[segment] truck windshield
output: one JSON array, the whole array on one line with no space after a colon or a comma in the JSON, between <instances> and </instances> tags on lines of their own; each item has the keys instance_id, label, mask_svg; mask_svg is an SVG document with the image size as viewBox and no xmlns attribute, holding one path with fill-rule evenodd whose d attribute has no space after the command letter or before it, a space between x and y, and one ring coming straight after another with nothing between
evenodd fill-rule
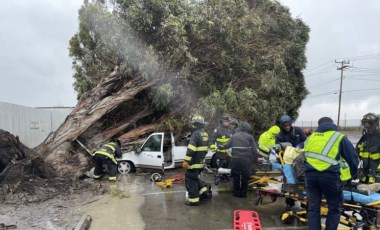
<instances>
[{"instance_id":1,"label":"truck windshield","mask_svg":"<svg viewBox=\"0 0 380 230\"><path fill-rule=\"evenodd\" d=\"M158 135L154 135L150 137L149 138L145 143L143 147L142 146L142 151L149 151L160 152L161 150L161 145L162 135L160 134Z\"/></svg>"}]
</instances>

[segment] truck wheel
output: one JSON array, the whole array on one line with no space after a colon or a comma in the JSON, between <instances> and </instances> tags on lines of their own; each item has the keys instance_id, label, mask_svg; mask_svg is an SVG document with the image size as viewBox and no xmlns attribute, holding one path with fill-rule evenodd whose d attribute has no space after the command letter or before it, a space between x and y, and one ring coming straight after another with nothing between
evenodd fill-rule
<instances>
[{"instance_id":1,"label":"truck wheel","mask_svg":"<svg viewBox=\"0 0 380 230\"><path fill-rule=\"evenodd\" d=\"M122 161L118 162L118 171L120 174L124 174L133 173L135 172L135 167L133 163L129 161Z\"/></svg>"}]
</instances>

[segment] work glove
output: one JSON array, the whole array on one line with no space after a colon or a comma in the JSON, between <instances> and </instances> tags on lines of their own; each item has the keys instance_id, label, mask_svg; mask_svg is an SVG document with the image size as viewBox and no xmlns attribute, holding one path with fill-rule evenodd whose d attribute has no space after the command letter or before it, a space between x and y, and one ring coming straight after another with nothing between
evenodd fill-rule
<instances>
[{"instance_id":1,"label":"work glove","mask_svg":"<svg viewBox=\"0 0 380 230\"><path fill-rule=\"evenodd\" d=\"M281 145L279 144L274 144L276 145L272 148L277 152L281 150Z\"/></svg>"},{"instance_id":2,"label":"work glove","mask_svg":"<svg viewBox=\"0 0 380 230\"><path fill-rule=\"evenodd\" d=\"M189 163L187 161L183 161L182 166L183 169L188 169L189 167Z\"/></svg>"}]
</instances>

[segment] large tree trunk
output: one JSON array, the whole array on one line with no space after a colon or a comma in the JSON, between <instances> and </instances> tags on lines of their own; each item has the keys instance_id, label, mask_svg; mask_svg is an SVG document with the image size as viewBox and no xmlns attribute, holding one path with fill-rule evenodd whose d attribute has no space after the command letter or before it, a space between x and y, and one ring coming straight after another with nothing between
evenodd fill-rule
<instances>
[{"instance_id":1,"label":"large tree trunk","mask_svg":"<svg viewBox=\"0 0 380 230\"><path fill-rule=\"evenodd\" d=\"M103 79L97 86L81 98L76 107L70 114L56 132L51 133L44 142L35 148L35 159L39 159L46 176L56 176L73 178L75 179L81 177L85 171L89 169L91 158L75 141L77 139L86 145L91 151L95 150L98 146L112 137L118 137L123 142L131 141L148 132L155 130L158 125L167 120L170 117L164 114L158 117L154 109L150 108L147 94L156 83L154 80L147 81L143 79L138 75L131 78L124 77L115 71L107 77ZM144 122L144 120L153 120L148 118L154 118L154 122Z\"/></svg>"}]
</instances>

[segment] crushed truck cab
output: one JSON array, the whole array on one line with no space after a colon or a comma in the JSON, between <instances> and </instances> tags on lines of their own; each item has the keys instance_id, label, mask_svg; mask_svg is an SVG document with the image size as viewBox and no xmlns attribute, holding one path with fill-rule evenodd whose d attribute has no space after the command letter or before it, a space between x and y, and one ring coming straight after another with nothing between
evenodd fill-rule
<instances>
[{"instance_id":1,"label":"crushed truck cab","mask_svg":"<svg viewBox=\"0 0 380 230\"><path fill-rule=\"evenodd\" d=\"M118 169L119 173L124 174L135 172L136 168L158 169L163 171L167 169L173 169L181 166L183 161L186 154L188 142L187 138L176 139L173 133L168 133L160 132L151 134L144 142L141 147L129 152L123 153L122 158L117 159L118 163ZM206 163L209 163L213 154L210 150L209 150L206 156Z\"/></svg>"}]
</instances>

